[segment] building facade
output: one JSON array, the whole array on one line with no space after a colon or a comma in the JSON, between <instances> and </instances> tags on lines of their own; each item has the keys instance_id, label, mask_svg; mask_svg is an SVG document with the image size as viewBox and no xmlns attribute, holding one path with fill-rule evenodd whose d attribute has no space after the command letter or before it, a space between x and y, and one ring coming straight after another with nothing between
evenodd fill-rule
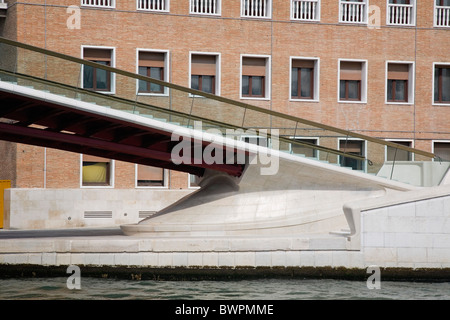
<instances>
[{"instance_id":1,"label":"building facade","mask_svg":"<svg viewBox=\"0 0 450 320\"><path fill-rule=\"evenodd\" d=\"M8 10L0 20L0 36L133 72L336 127L395 142L434 153L446 161L450 159L450 0L421 1L415 0L229 0L35 0L31 1L5 1ZM157 194L160 201L150 202L121 218L114 223L138 219L139 212L154 212L197 187L190 176L182 173L22 144L0 142L0 180L11 180L13 188L32 190L65 190L67 199L76 193L91 199L114 190L124 190ZM82 87L108 94L114 92L115 80L93 70L83 70ZM139 84L139 95L165 95L164 89L156 85ZM95 210L84 209L79 212L103 211L118 215L108 204L90 204ZM365 145L355 139L351 147L354 152L364 155ZM15 211L29 209L14 206L12 198L5 202L10 215ZM67 226L67 209L61 208L58 212ZM414 160L406 152L401 160ZM315 144L321 144L320 138L308 140ZM165 195L175 191L179 194L174 197ZM333 148L343 148L338 140ZM386 161L392 157L387 147ZM86 225L80 217L76 225ZM50 226L43 222L37 227Z\"/></svg>"}]
</instances>

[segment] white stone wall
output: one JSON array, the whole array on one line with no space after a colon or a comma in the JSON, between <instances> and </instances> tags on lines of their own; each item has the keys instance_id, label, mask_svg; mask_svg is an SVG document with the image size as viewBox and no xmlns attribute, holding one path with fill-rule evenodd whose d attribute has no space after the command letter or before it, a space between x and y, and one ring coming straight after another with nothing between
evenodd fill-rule
<instances>
[{"instance_id":1,"label":"white stone wall","mask_svg":"<svg viewBox=\"0 0 450 320\"><path fill-rule=\"evenodd\" d=\"M139 211L158 211L177 201L184 196L188 195L193 190L135 189L7 189L5 193L5 229L46 229L61 228L118 226L122 224L135 223L140 222ZM112 211L112 218L84 218L85 211Z\"/></svg>"},{"instance_id":2,"label":"white stone wall","mask_svg":"<svg viewBox=\"0 0 450 320\"><path fill-rule=\"evenodd\" d=\"M416 200L378 208L361 211L361 247L367 264L372 264L384 267L429 268L450 268L450 195Z\"/></svg>"},{"instance_id":3,"label":"white stone wall","mask_svg":"<svg viewBox=\"0 0 450 320\"><path fill-rule=\"evenodd\" d=\"M88 266L117 266L163 268L185 267L190 268L231 268L248 267L252 268L261 267L330 267L335 268L340 267L362 269L367 268L360 252L303 251L262 251L260 252L143 252L135 253L129 252L107 253L27 253L13 254L4 253L0 254L0 264L23 264L53 266L69 265Z\"/></svg>"}]
</instances>

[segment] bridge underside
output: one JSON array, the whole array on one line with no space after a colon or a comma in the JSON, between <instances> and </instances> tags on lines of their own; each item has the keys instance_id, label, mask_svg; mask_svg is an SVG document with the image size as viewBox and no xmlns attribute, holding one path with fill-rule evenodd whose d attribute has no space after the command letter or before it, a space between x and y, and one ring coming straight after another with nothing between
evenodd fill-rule
<instances>
[{"instance_id":1,"label":"bridge underside","mask_svg":"<svg viewBox=\"0 0 450 320\"><path fill-rule=\"evenodd\" d=\"M226 173L232 176L241 176L245 166L241 164L226 164L225 158L222 164L206 164L203 159L194 159L192 154L190 164L174 164L171 155L172 149L180 142L171 140L172 132L146 126L103 114L76 109L56 103L44 101L15 93L0 91L0 139L8 141L57 149L129 162L175 170L185 172L199 176L203 176L206 168ZM202 143L202 152L206 146L206 143Z\"/></svg>"}]
</instances>

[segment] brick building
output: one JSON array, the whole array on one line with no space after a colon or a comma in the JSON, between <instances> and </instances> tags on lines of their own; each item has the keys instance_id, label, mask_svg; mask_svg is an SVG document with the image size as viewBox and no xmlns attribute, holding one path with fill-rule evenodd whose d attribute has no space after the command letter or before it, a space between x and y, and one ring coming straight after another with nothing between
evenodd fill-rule
<instances>
[{"instance_id":1,"label":"brick building","mask_svg":"<svg viewBox=\"0 0 450 320\"><path fill-rule=\"evenodd\" d=\"M7 38L149 76L329 125L392 141L434 153L450 161L450 0L361 0L357 1L331 0L142 0L49 0L15 1L9 0L5 17L0 17L0 35ZM112 190L147 191L164 198L171 191L178 190L179 194L163 203L151 203L128 214L136 219L138 213L156 211L190 190L191 180L186 173L144 167L118 161L95 158L56 150L0 141L0 180L11 180L13 188L22 189L35 188L52 192L59 189L77 193L95 192L96 196ZM106 92L114 91L114 85L100 75L93 76L85 73L83 87ZM142 86L141 95L164 95L164 91L157 86ZM353 141L355 152L364 154L366 148L362 142ZM12 193L7 211L28 210L23 207L13 208ZM92 163L102 166L95 174L88 174ZM97 210L112 211L113 218L118 213L97 203ZM57 212L68 225L64 209ZM42 223L33 227L61 226ZM334 149L342 148L337 140ZM128 220L115 219L116 224ZM320 139L310 141L320 145ZM79 219L78 225L87 225ZM99 171L105 174L95 177ZM390 156L387 148L386 159Z\"/></svg>"}]
</instances>

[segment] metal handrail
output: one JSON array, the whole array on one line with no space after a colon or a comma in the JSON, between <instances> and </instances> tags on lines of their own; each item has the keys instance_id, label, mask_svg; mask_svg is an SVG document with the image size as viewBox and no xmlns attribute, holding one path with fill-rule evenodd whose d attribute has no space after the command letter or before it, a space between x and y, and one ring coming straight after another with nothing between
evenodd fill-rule
<instances>
[{"instance_id":1,"label":"metal handrail","mask_svg":"<svg viewBox=\"0 0 450 320\"><path fill-rule=\"evenodd\" d=\"M431 158L435 158L435 154L402 145L392 142L341 129L309 120L271 110L266 109L238 101L197 90L170 83L134 73L82 59L23 43L0 37L0 43L2 43L51 56L76 63L90 66L96 68L101 69L127 77L139 80L150 82L197 96L202 96L213 100L262 113L268 115L296 122L341 134L345 136L364 140L410 152ZM350 156L346 152L345 156Z\"/></svg>"}]
</instances>

